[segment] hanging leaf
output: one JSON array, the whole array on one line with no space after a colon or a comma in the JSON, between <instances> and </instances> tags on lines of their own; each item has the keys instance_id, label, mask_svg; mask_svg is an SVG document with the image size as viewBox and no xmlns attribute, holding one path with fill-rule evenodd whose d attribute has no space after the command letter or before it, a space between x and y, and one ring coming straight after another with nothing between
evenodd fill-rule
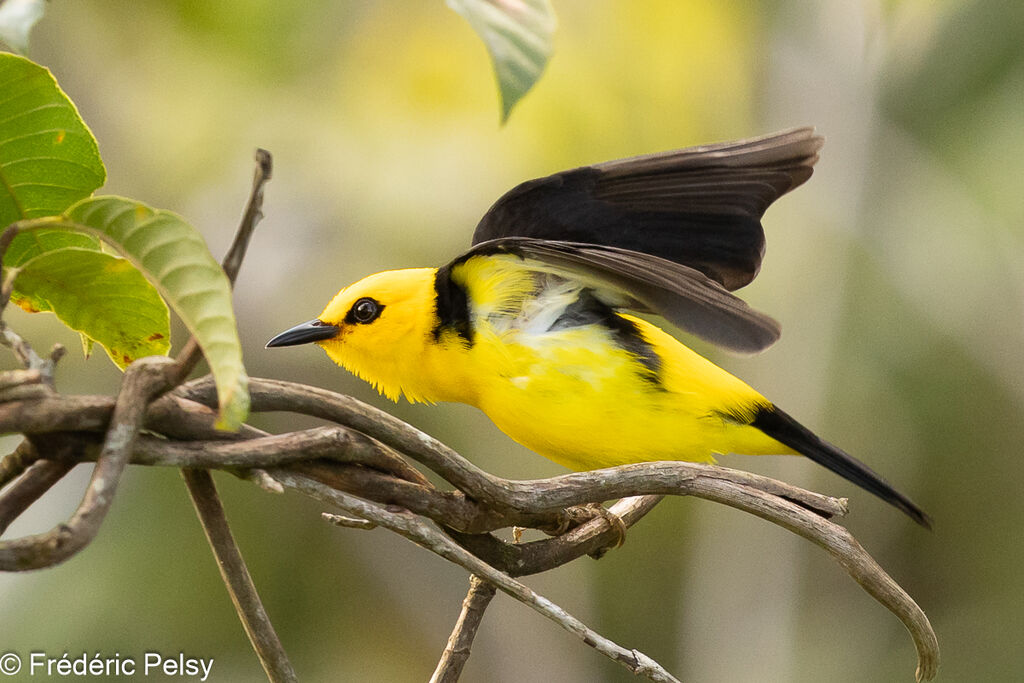
<instances>
[{"instance_id":1,"label":"hanging leaf","mask_svg":"<svg viewBox=\"0 0 1024 683\"><path fill-rule=\"evenodd\" d=\"M90 249L64 248L42 254L24 263L15 274L20 293L11 296L13 302L31 312L52 311L65 325L81 334L87 355L93 342L100 344L114 362L122 369L139 357L166 354L170 347L169 311L156 290L128 260Z\"/></svg>"},{"instance_id":2,"label":"hanging leaf","mask_svg":"<svg viewBox=\"0 0 1024 683\"><path fill-rule=\"evenodd\" d=\"M220 408L220 426L234 429L245 419L248 409L247 377L242 364L241 346L237 331L232 305L231 287L221 267L212 257L201 235L181 217L168 211L156 210L132 200L109 196L83 200L69 209L64 216L70 224L112 246L135 266L151 282L196 338L209 364L218 388Z\"/></svg>"},{"instance_id":3,"label":"hanging leaf","mask_svg":"<svg viewBox=\"0 0 1024 683\"><path fill-rule=\"evenodd\" d=\"M513 106L529 91L539 78L552 52L552 37L556 22L549 0L446 0L448 6L466 19L484 42L493 61L502 101L502 122L506 121Z\"/></svg>"},{"instance_id":4,"label":"hanging leaf","mask_svg":"<svg viewBox=\"0 0 1024 683\"><path fill-rule=\"evenodd\" d=\"M100 158L96 141L71 102L61 90L48 70L22 57L0 52L0 229L19 219L58 215L75 202L90 195L105 182L105 170ZM10 247L8 257L22 255L27 247L19 242L37 238L22 234Z\"/></svg>"}]
</instances>

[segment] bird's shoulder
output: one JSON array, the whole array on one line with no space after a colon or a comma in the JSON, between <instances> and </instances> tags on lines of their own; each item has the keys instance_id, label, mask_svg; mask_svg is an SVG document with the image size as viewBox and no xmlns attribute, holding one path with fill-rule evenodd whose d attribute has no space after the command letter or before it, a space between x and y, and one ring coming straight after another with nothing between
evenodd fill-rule
<instances>
[{"instance_id":1,"label":"bird's shoulder","mask_svg":"<svg viewBox=\"0 0 1024 683\"><path fill-rule=\"evenodd\" d=\"M494 343L525 345L539 351L558 349L574 346L608 346L604 350L621 349L637 359L651 373L657 372L659 365L658 355L635 319L620 314L615 294L589 286L585 280L573 278L541 261L508 254L476 255L452 265L448 273L439 272L439 276L447 279L446 287L462 290L457 294L449 293L444 297L450 301L464 301L465 308L462 314L440 314L439 319L466 319L469 344L484 338Z\"/></svg>"}]
</instances>

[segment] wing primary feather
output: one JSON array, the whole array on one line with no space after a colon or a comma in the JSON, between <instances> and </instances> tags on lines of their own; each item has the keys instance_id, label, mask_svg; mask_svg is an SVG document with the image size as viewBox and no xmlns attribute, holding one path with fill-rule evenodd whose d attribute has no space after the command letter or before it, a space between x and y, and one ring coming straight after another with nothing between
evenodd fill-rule
<instances>
[{"instance_id":1,"label":"wing primary feather","mask_svg":"<svg viewBox=\"0 0 1024 683\"><path fill-rule=\"evenodd\" d=\"M501 238L514 237L567 241L612 247L646 253L698 270L730 291L749 283L757 275L765 247L761 218L772 202L809 179L823 141L811 128L798 128L767 136L640 156L577 168L520 184L497 201L480 221L473 238L473 245Z\"/></svg>"},{"instance_id":2,"label":"wing primary feather","mask_svg":"<svg viewBox=\"0 0 1024 683\"><path fill-rule=\"evenodd\" d=\"M529 262L529 268L550 272L581 282L606 304L612 307L659 314L678 327L716 345L738 353L755 353L768 347L778 339L780 332L779 324L768 316L753 309L719 284L695 269L648 254L598 245L512 237L479 244L445 267L450 269L471 258L502 254L510 254Z\"/></svg>"}]
</instances>

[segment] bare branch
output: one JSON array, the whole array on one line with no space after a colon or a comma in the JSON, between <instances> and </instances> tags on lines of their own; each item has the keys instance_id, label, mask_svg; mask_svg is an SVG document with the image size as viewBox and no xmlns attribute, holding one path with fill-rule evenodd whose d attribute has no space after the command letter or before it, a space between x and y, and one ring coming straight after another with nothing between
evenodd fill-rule
<instances>
[{"instance_id":1,"label":"bare branch","mask_svg":"<svg viewBox=\"0 0 1024 683\"><path fill-rule=\"evenodd\" d=\"M125 373L104 443L84 497L75 513L67 522L47 532L0 543L0 570L20 571L50 566L64 561L86 546L94 538L108 511L123 471L130 459L150 398L166 388L165 369L170 360L158 357L139 359L129 366Z\"/></svg>"},{"instance_id":2,"label":"bare branch","mask_svg":"<svg viewBox=\"0 0 1024 683\"><path fill-rule=\"evenodd\" d=\"M244 213L232 244L223 260L222 265L230 282L234 284L250 240L256 226L263 217L262 210L265 184L272 178L273 165L271 154L266 150L258 148L255 153L256 164L254 174L252 189Z\"/></svg>"},{"instance_id":3,"label":"bare branch","mask_svg":"<svg viewBox=\"0 0 1024 683\"><path fill-rule=\"evenodd\" d=\"M474 498L497 508L540 513L560 510L570 506L640 494L664 494L695 495L708 479L726 479L756 487L795 501L824 515L844 515L847 509L845 501L800 489L760 475L700 463L674 462L645 463L570 474L545 480L517 481L502 479L482 470L437 440L390 415L350 397L319 388L274 380L249 378L253 411L288 411L311 415L339 423L363 433L419 461ZM200 378L179 388L176 394L207 405L216 405L215 389L210 378ZM593 497L593 487L602 489L598 497Z\"/></svg>"},{"instance_id":4,"label":"bare branch","mask_svg":"<svg viewBox=\"0 0 1024 683\"><path fill-rule=\"evenodd\" d=\"M46 385L53 387L55 383L55 369L57 361L63 356L63 346L57 345L48 358L41 358L23 338L11 329L1 317L0 319L0 344L11 348L18 360L27 370L39 372L41 379ZM10 296L9 292L6 296Z\"/></svg>"},{"instance_id":5,"label":"bare branch","mask_svg":"<svg viewBox=\"0 0 1024 683\"><path fill-rule=\"evenodd\" d=\"M462 604L461 612L446 645L441 658L431 678L429 683L455 683L459 678L470 653L472 643L482 620L483 614L496 592L494 585L487 582L474 574L470 576L470 588Z\"/></svg>"},{"instance_id":6,"label":"bare branch","mask_svg":"<svg viewBox=\"0 0 1024 683\"><path fill-rule=\"evenodd\" d=\"M22 441L14 451L0 459L0 491L9 483L20 476L27 468L39 459L38 452L27 439Z\"/></svg>"},{"instance_id":7,"label":"bare branch","mask_svg":"<svg viewBox=\"0 0 1024 683\"><path fill-rule=\"evenodd\" d=\"M595 555L616 543L618 532L604 517L597 516L584 524L552 538L524 543L509 543L489 534L466 534L447 529L447 533L461 545L494 567L513 576L523 576L548 571L585 555ZM628 528L636 523L652 509L664 497L651 495L620 499L608 511L619 517Z\"/></svg>"},{"instance_id":8,"label":"bare branch","mask_svg":"<svg viewBox=\"0 0 1024 683\"><path fill-rule=\"evenodd\" d=\"M49 434L59 432L104 432L109 424L116 400L106 396L68 396L55 393L46 386L39 384L13 388L0 393L0 432L8 433L17 432L29 435ZM237 433L216 429L216 412L205 405L174 396L164 396L150 404L145 416L144 427L174 439L189 440L236 440L256 438L267 433L244 424ZM7 392L18 388L39 390L30 394L8 399Z\"/></svg>"},{"instance_id":9,"label":"bare branch","mask_svg":"<svg viewBox=\"0 0 1024 683\"><path fill-rule=\"evenodd\" d=\"M41 460L30 465L16 481L0 495L0 536L6 531L7 527L74 467L76 463Z\"/></svg>"},{"instance_id":10,"label":"bare branch","mask_svg":"<svg viewBox=\"0 0 1024 683\"><path fill-rule=\"evenodd\" d=\"M290 682L299 680L265 611L244 561L227 524L226 517L210 473L204 470L183 469L182 473L206 535L215 556L222 577L248 637L270 681L275 682Z\"/></svg>"},{"instance_id":11,"label":"bare branch","mask_svg":"<svg viewBox=\"0 0 1024 683\"><path fill-rule=\"evenodd\" d=\"M271 681L296 681L296 675L260 600L240 552L230 532L225 513L210 473L200 469L183 469L182 473L199 518L216 557L222 576L247 635L268 676ZM234 240L222 264L229 282L233 286L253 232L262 215L263 187L271 177L272 161L270 153L258 148L256 155L257 164L250 198ZM176 386L188 376L203 355L194 334L188 341L169 375L169 388Z\"/></svg>"},{"instance_id":12,"label":"bare branch","mask_svg":"<svg viewBox=\"0 0 1024 683\"><path fill-rule=\"evenodd\" d=\"M556 623L601 653L631 670L634 674L643 675L652 680L669 682L677 680L655 661L637 650L628 650L605 638L549 600L537 594L528 587L480 560L429 524L408 511L393 511L326 486L283 469L271 471L274 478L286 485L362 518L372 521L398 534L481 577L498 588Z\"/></svg>"},{"instance_id":13,"label":"bare branch","mask_svg":"<svg viewBox=\"0 0 1024 683\"><path fill-rule=\"evenodd\" d=\"M421 485L429 486L429 482L421 473L410 466L394 451L362 434L340 427L330 426L246 440L210 442L195 440L188 442L170 442L165 439L145 438L139 443L133 461L142 464L213 468L247 468L276 466L322 458L348 463L358 463Z\"/></svg>"},{"instance_id":14,"label":"bare branch","mask_svg":"<svg viewBox=\"0 0 1024 683\"><path fill-rule=\"evenodd\" d=\"M231 246L221 264L231 285L233 286L248 247L249 242L257 224L262 218L262 209L264 186L272 178L272 157L266 150L257 149L255 154L256 164L252 189L242 218ZM190 337L180 353L170 381L172 386L180 384L192 371L202 358L202 352L195 337Z\"/></svg>"},{"instance_id":15,"label":"bare branch","mask_svg":"<svg viewBox=\"0 0 1024 683\"><path fill-rule=\"evenodd\" d=\"M398 505L437 522L462 547L509 577L543 571L606 547L615 537L607 521L598 517L549 539L511 545L484 531L514 524L557 531L567 521L563 507L641 492L652 495L621 500L611 509L630 525L644 515L664 494L691 495L737 507L797 533L825 548L872 595L902 620L914 639L919 655L919 677L933 676L939 659L935 635L919 607L893 582L844 529L823 518L846 513L845 502L745 472L688 463L648 463L566 475L539 481L508 481L486 474L428 437L389 416L373 427L373 438L351 430L375 422L375 410L332 392L266 380L253 380L256 409L290 409L351 425L319 428L273 437L251 428L236 436L213 430L214 412L180 396L212 401L212 384L202 379L179 388L180 395L167 395L150 405L145 424L175 432L172 439L143 436L137 440L132 462L261 472L278 487L283 472L328 489L352 493L377 503ZM77 460L95 457L97 437L111 418L112 400L96 397L62 397L36 383L46 393L0 402L0 429L31 434L76 431L63 437L80 444L69 456ZM470 483L466 491L440 491L400 460L400 454L416 457L441 473ZM413 452L400 450L399 444L411 444ZM482 481L482 489L471 488Z\"/></svg>"},{"instance_id":16,"label":"bare branch","mask_svg":"<svg viewBox=\"0 0 1024 683\"><path fill-rule=\"evenodd\" d=\"M717 485L718 495L709 489L707 498L748 512L785 528L815 543L831 554L858 584L902 621L913 638L918 653L917 680L930 680L936 675L939 664L939 652L937 639L925 614L913 599L885 572L844 527L835 524L787 500L748 487L721 480Z\"/></svg>"}]
</instances>

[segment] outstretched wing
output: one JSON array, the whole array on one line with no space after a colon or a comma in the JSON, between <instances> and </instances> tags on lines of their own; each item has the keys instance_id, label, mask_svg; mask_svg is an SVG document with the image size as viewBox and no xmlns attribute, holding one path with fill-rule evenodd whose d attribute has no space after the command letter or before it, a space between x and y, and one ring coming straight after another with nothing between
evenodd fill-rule
<instances>
[{"instance_id":1,"label":"outstretched wing","mask_svg":"<svg viewBox=\"0 0 1024 683\"><path fill-rule=\"evenodd\" d=\"M466 301L466 294L458 291L460 265L474 258L506 254L522 259L529 270L550 273L581 283L600 301L611 308L656 313L682 329L719 346L740 353L754 353L765 349L778 339L781 330L774 319L751 308L744 302L698 270L648 254L607 246L517 237L482 242L437 272L439 310L442 303L454 300Z\"/></svg>"},{"instance_id":2,"label":"outstretched wing","mask_svg":"<svg viewBox=\"0 0 1024 683\"><path fill-rule=\"evenodd\" d=\"M574 169L524 183L509 191L490 208L478 225L473 238L474 245L502 238L519 237L597 245L648 254L696 270L731 291L748 284L758 273L764 249L764 236L760 220L770 203L809 179L823 141L811 128L799 128L758 138L703 146L603 163Z\"/></svg>"}]
</instances>

